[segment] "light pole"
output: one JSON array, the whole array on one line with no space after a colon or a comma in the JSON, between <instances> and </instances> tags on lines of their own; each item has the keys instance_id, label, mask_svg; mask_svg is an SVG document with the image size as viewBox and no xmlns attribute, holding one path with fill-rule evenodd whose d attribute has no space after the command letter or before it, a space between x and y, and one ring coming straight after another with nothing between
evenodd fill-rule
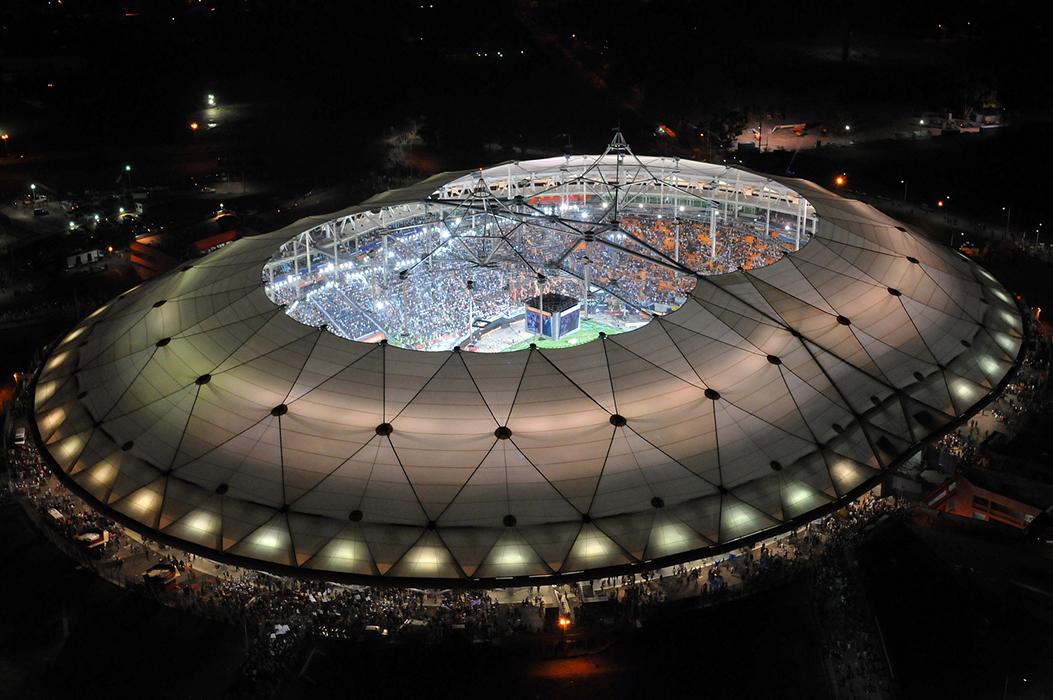
<instances>
[{"instance_id":1,"label":"light pole","mask_svg":"<svg viewBox=\"0 0 1053 700\"><path fill-rule=\"evenodd\" d=\"M1006 221L1004 238L1007 239L1009 238L1010 228L1011 206L1003 206L1002 210L1006 212Z\"/></svg>"},{"instance_id":2,"label":"light pole","mask_svg":"<svg viewBox=\"0 0 1053 700\"><path fill-rule=\"evenodd\" d=\"M899 183L903 185L903 202L905 203L907 200L907 194L909 182L907 179L901 179Z\"/></svg>"},{"instance_id":3,"label":"light pole","mask_svg":"<svg viewBox=\"0 0 1053 700\"><path fill-rule=\"evenodd\" d=\"M5 158L9 156L8 144L10 137L10 133L4 132L0 134L0 142L2 142L4 147L4 152Z\"/></svg>"},{"instance_id":4,"label":"light pole","mask_svg":"<svg viewBox=\"0 0 1053 700\"><path fill-rule=\"evenodd\" d=\"M35 183L30 183L31 199L31 208L35 209L36 203L36 197L35 192L37 187Z\"/></svg>"}]
</instances>

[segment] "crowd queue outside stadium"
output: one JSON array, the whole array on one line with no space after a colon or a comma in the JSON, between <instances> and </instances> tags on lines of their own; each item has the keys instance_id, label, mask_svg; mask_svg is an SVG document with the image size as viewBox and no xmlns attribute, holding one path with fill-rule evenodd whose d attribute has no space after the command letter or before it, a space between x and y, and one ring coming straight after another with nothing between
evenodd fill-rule
<instances>
[{"instance_id":1,"label":"crowd queue outside stadium","mask_svg":"<svg viewBox=\"0 0 1053 700\"><path fill-rule=\"evenodd\" d=\"M546 635L545 610L555 605L570 627L589 623L581 590L572 585L520 588L513 591L458 589L431 590L389 586L346 585L278 576L211 561L131 533L66 489L50 472L31 442L7 452L8 481L3 496L16 499L62 550L103 577L162 604L181 608L192 614L245 625L251 641L242 671L247 681L264 694L275 693L282 678L286 677L297 648L315 638L338 638L360 643L373 639L389 644L415 639L435 644L457 639L491 643L513 635ZM805 575L834 548L845 546L861 525L908 505L895 499L868 495L839 514L829 515L779 538L710 559L594 581L590 602L608 601L622 624L638 627L669 601L692 601L701 606L719 603L782 583L791 576ZM76 538L87 529L103 530L111 534L105 547L89 551ZM178 574L166 582L156 582L143 574L156 565L169 566Z\"/></svg>"}]
</instances>

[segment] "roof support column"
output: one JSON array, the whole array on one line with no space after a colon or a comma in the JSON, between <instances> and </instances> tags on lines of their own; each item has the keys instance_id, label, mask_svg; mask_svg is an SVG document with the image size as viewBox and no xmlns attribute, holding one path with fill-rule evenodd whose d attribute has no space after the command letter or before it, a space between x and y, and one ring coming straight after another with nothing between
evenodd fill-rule
<instances>
[{"instance_id":1,"label":"roof support column","mask_svg":"<svg viewBox=\"0 0 1053 700\"><path fill-rule=\"evenodd\" d=\"M717 211L715 208L711 210L710 228L711 240L711 258L715 264L716 256L717 226Z\"/></svg>"},{"instance_id":2,"label":"roof support column","mask_svg":"<svg viewBox=\"0 0 1053 700\"><path fill-rule=\"evenodd\" d=\"M735 188L734 197L734 207L733 216L738 219L739 207L740 185L740 176L738 172L736 172Z\"/></svg>"},{"instance_id":3,"label":"roof support column","mask_svg":"<svg viewBox=\"0 0 1053 700\"><path fill-rule=\"evenodd\" d=\"M770 191L766 195L767 204L766 213L765 235L769 237L771 236L771 225L770 221L771 209L771 200Z\"/></svg>"},{"instance_id":4,"label":"roof support column","mask_svg":"<svg viewBox=\"0 0 1053 700\"><path fill-rule=\"evenodd\" d=\"M679 219L674 213L674 260L679 263L680 242L681 232L681 224Z\"/></svg>"},{"instance_id":5,"label":"roof support column","mask_svg":"<svg viewBox=\"0 0 1053 700\"><path fill-rule=\"evenodd\" d=\"M804 225L804 218L806 215L804 207L804 199L799 197L799 209L797 218L797 222L795 242L795 251L800 249L801 230Z\"/></svg>"},{"instance_id":6,"label":"roof support column","mask_svg":"<svg viewBox=\"0 0 1053 700\"><path fill-rule=\"evenodd\" d=\"M587 318L588 314L589 284L590 261L586 254L584 257L584 290L585 290L583 302L583 318Z\"/></svg>"}]
</instances>

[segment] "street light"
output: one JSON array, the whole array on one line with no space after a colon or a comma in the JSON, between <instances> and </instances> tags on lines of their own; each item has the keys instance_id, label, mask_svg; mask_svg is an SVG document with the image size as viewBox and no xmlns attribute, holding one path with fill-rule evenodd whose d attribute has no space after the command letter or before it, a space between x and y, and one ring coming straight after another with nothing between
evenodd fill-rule
<instances>
[{"instance_id":1,"label":"street light","mask_svg":"<svg viewBox=\"0 0 1053 700\"><path fill-rule=\"evenodd\" d=\"M907 179L901 179L899 183L903 185L903 202L907 202L907 193L909 182Z\"/></svg>"},{"instance_id":2,"label":"street light","mask_svg":"<svg viewBox=\"0 0 1053 700\"><path fill-rule=\"evenodd\" d=\"M841 187L845 185L847 181L846 174L840 174L835 177L834 183L839 187Z\"/></svg>"},{"instance_id":3,"label":"street light","mask_svg":"<svg viewBox=\"0 0 1053 700\"><path fill-rule=\"evenodd\" d=\"M851 128L849 124L847 124L844 126L844 130L847 132L851 130Z\"/></svg>"},{"instance_id":4,"label":"street light","mask_svg":"<svg viewBox=\"0 0 1053 700\"><path fill-rule=\"evenodd\" d=\"M1002 210L1006 212L1006 218L1005 233L1004 238L1008 240L1010 233L1011 205L1002 206Z\"/></svg>"}]
</instances>

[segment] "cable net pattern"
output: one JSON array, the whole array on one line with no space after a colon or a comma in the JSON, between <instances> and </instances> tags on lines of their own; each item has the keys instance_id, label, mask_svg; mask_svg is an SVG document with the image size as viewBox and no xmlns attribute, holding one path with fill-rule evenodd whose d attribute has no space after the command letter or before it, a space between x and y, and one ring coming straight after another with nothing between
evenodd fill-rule
<instances>
[{"instance_id":1,"label":"cable net pattern","mask_svg":"<svg viewBox=\"0 0 1053 700\"><path fill-rule=\"evenodd\" d=\"M101 506L150 531L263 568L341 577L429 580L539 578L691 556L793 526L857 493L985 398L1013 367L1021 347L1022 318L1005 288L973 262L910 231L872 208L797 179L771 178L805 197L819 220L808 244L763 268L700 277L681 307L634 330L563 350L531 349L505 353L427 352L348 340L294 321L263 292L261 270L279 244L328 216L238 242L116 298L86 318L52 349L35 382L35 416L40 437L61 473ZM421 201L455 174L375 198L348 213Z\"/></svg>"}]
</instances>

